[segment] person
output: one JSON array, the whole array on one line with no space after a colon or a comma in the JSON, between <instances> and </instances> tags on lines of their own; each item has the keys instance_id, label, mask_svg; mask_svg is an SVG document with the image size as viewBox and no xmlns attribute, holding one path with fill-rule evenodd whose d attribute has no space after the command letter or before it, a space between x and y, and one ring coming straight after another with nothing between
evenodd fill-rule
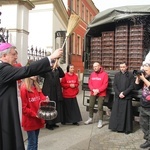
<instances>
[{"instance_id":1,"label":"person","mask_svg":"<svg viewBox=\"0 0 150 150\"><path fill-rule=\"evenodd\" d=\"M120 71L116 73L114 77L114 81L113 86L115 94L115 99L113 103L111 114L109 122L109 129L111 129L113 131L124 132L122 133L128 134L132 132L133 130L133 122L132 105L132 93L134 86L134 78L133 73L129 72L128 69L127 65L125 62L121 62L119 68L120 66Z\"/></svg>"},{"instance_id":2,"label":"person","mask_svg":"<svg viewBox=\"0 0 150 150\"><path fill-rule=\"evenodd\" d=\"M104 99L106 95L106 92L108 84L108 75L103 69L99 62L95 62L94 64L93 62L93 70L94 70L90 75L88 82L88 84L90 91L89 109L89 117L87 121L86 120L85 125L87 125L93 122L93 118L94 108L96 101L97 98L98 100L98 109L99 117L98 126L96 127L101 128L103 124L103 107Z\"/></svg>"},{"instance_id":3,"label":"person","mask_svg":"<svg viewBox=\"0 0 150 150\"><path fill-rule=\"evenodd\" d=\"M77 99L76 97L79 91L79 87L78 89L79 84L78 77L74 72L74 65L70 64L67 67L67 73L64 74L66 75L62 78L61 82L62 90L64 102L64 122L63 120L62 124L71 123L74 125L79 125L79 122L83 120L82 119L80 111L78 104Z\"/></svg>"},{"instance_id":4,"label":"person","mask_svg":"<svg viewBox=\"0 0 150 150\"><path fill-rule=\"evenodd\" d=\"M20 87L22 82L21 78L20 80L17 80L17 90L18 100L18 104L19 112L20 120L22 120L22 104L20 94ZM16 55L16 60L13 65L13 66L18 67L22 67L21 62L20 64L17 60L18 58L18 54L17 49L14 45L12 48L15 49Z\"/></svg>"},{"instance_id":5,"label":"person","mask_svg":"<svg viewBox=\"0 0 150 150\"><path fill-rule=\"evenodd\" d=\"M36 75L49 71L50 71L52 66L51 61L54 59L61 57L63 51L62 49L58 49L53 52L50 56L37 61L30 64L30 66L26 66L18 68L19 67L14 67L13 65L16 60L17 59L15 50L10 43L1 43L0 46L0 98L0 149L3 150L25 150L24 145L21 127L20 125L20 121L18 108L17 89L16 82L17 80Z\"/></svg>"},{"instance_id":6,"label":"person","mask_svg":"<svg viewBox=\"0 0 150 150\"><path fill-rule=\"evenodd\" d=\"M63 122L63 99L61 86L60 82L60 78L64 77L65 76L64 72L60 66L58 65L57 64L56 68L51 71L41 75L40 76L44 78L44 82L43 84L42 91L44 94L44 95L48 96L50 100L55 101L56 105L56 109L58 113L57 117L53 120L47 120L46 123L46 128L51 130L55 130L53 129L59 127L56 123Z\"/></svg>"},{"instance_id":7,"label":"person","mask_svg":"<svg viewBox=\"0 0 150 150\"><path fill-rule=\"evenodd\" d=\"M149 123L150 119L150 63L144 63L144 66L143 64L142 68L144 72L142 74L142 72L138 74L137 74L135 82L135 89L137 90L142 89L142 95L140 99L140 126L144 134L144 139L146 140L142 145L141 143L140 148L146 148L150 147L150 121Z\"/></svg>"},{"instance_id":8,"label":"person","mask_svg":"<svg viewBox=\"0 0 150 150\"><path fill-rule=\"evenodd\" d=\"M17 58L13 65L13 66L18 67L22 67L21 62L20 64L17 60L18 58L18 54L16 47L14 45L14 50L15 48L16 50L15 49L16 52L17 57L16 55ZM19 90L21 85L22 80L18 80L17 82L18 84L17 83Z\"/></svg>"},{"instance_id":9,"label":"person","mask_svg":"<svg viewBox=\"0 0 150 150\"><path fill-rule=\"evenodd\" d=\"M45 120L39 118L37 113L41 102L42 101L46 100L46 96L43 94L39 84L38 84L37 80L37 76L31 76L33 77L26 78L24 79L20 89L22 104L22 126L25 132L26 130L27 134L28 140L27 150L37 150L38 148L38 138L40 130L40 129L44 127L45 121Z\"/></svg>"}]
</instances>

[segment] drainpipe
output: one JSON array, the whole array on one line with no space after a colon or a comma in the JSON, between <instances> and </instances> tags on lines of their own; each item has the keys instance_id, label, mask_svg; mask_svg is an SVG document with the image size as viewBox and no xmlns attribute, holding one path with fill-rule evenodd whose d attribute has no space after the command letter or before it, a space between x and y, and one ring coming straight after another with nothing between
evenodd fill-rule
<instances>
[{"instance_id":1,"label":"drainpipe","mask_svg":"<svg viewBox=\"0 0 150 150\"><path fill-rule=\"evenodd\" d=\"M72 43L71 42L72 36L70 36L69 41L69 53L68 60L68 64L71 64L71 57L72 47ZM69 17L69 19L72 12L72 0L70 0L70 6Z\"/></svg>"}]
</instances>

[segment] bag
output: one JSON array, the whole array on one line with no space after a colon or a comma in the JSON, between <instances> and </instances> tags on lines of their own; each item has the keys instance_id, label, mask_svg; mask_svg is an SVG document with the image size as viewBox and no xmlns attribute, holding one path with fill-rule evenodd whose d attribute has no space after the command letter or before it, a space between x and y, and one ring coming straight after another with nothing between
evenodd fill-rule
<instances>
[{"instance_id":1,"label":"bag","mask_svg":"<svg viewBox=\"0 0 150 150\"><path fill-rule=\"evenodd\" d=\"M57 116L56 103L54 101L50 101L48 98L44 101L41 101L39 105L38 114L37 114L39 118L46 120L52 120L56 118Z\"/></svg>"}]
</instances>

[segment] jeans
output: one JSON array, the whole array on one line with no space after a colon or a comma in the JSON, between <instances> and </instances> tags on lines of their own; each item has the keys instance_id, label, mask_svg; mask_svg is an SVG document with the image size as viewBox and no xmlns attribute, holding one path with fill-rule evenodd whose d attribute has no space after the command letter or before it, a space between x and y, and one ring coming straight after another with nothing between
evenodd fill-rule
<instances>
[{"instance_id":1,"label":"jeans","mask_svg":"<svg viewBox=\"0 0 150 150\"><path fill-rule=\"evenodd\" d=\"M27 150L38 150L38 139L39 131L40 131L38 128L37 130L29 131L27 131L28 139L28 143Z\"/></svg>"},{"instance_id":2,"label":"jeans","mask_svg":"<svg viewBox=\"0 0 150 150\"><path fill-rule=\"evenodd\" d=\"M89 108L89 117L92 118L93 118L94 104L95 106L96 100L97 98L98 100L98 106L99 120L103 120L103 107L104 97L98 96L100 97L94 96L91 95L90 97Z\"/></svg>"},{"instance_id":3,"label":"jeans","mask_svg":"<svg viewBox=\"0 0 150 150\"><path fill-rule=\"evenodd\" d=\"M150 108L146 108L140 107L140 126L144 134L144 139L149 141L150 143Z\"/></svg>"}]
</instances>

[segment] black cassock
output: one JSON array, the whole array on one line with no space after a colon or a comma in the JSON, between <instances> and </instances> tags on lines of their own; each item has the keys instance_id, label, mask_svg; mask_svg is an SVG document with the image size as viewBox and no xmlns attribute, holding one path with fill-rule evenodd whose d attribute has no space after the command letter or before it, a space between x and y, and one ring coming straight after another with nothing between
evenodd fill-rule
<instances>
[{"instance_id":1,"label":"black cassock","mask_svg":"<svg viewBox=\"0 0 150 150\"><path fill-rule=\"evenodd\" d=\"M44 58L44 59L34 62L29 66L27 66L20 68L14 67L10 64L1 62L0 65L0 150L24 150L24 144L23 139L20 122L19 115L18 106L17 89L16 80L39 74L40 73L44 73L51 70L50 68L50 64L48 58Z\"/></svg>"},{"instance_id":2,"label":"black cassock","mask_svg":"<svg viewBox=\"0 0 150 150\"><path fill-rule=\"evenodd\" d=\"M58 68L50 72L44 73L46 74L41 75L44 79L43 87L42 90L44 94L45 95L49 97L50 99L51 100L56 102L56 109L58 113L57 117L53 120L46 121L46 123L48 123L50 125L61 122L63 122L63 103L62 88L60 82L60 78L64 77L65 76L64 72L61 67L58 67Z\"/></svg>"},{"instance_id":3,"label":"black cassock","mask_svg":"<svg viewBox=\"0 0 150 150\"><path fill-rule=\"evenodd\" d=\"M115 75L114 82L115 100L114 99L111 115L109 122L109 129L114 130L112 131L128 132L132 132L133 128L133 123L132 104L132 92L134 83L134 79L133 74L127 71L127 72L123 74L120 72ZM123 91L125 98L121 99L119 98L119 94Z\"/></svg>"}]
</instances>

